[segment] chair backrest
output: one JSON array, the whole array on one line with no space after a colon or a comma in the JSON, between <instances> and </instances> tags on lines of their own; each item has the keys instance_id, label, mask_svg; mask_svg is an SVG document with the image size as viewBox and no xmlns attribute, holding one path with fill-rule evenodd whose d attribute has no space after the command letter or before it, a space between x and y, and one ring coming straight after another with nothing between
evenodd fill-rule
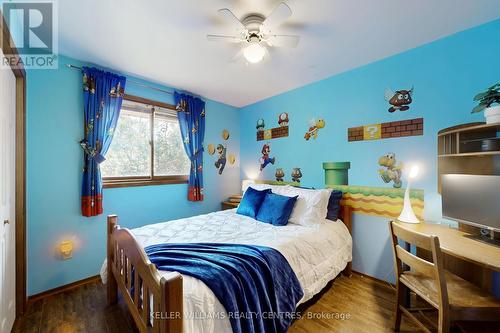
<instances>
[{"instance_id":1,"label":"chair backrest","mask_svg":"<svg viewBox=\"0 0 500 333\"><path fill-rule=\"evenodd\" d=\"M408 229L397 222L391 221L389 226L393 248L395 271L397 281L404 271L404 265L409 266L411 271L417 273L430 277L434 280L440 304L440 307L448 307L448 296L444 271L443 260L438 237L422 234ZM432 262L418 257L405 248L399 245L398 239L422 249L429 251L432 255Z\"/></svg>"}]
</instances>

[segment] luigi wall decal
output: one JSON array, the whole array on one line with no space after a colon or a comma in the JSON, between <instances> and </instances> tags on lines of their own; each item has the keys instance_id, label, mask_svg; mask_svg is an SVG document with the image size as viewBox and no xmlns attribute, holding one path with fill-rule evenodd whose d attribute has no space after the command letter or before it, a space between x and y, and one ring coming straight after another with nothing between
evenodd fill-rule
<instances>
[{"instance_id":1,"label":"luigi wall decal","mask_svg":"<svg viewBox=\"0 0 500 333\"><path fill-rule=\"evenodd\" d=\"M221 175L223 173L226 163L226 150L227 150L225 146L221 144L218 144L216 149L218 154L218 158L216 162L215 161L215 166L218 170L218 173Z\"/></svg>"},{"instance_id":2,"label":"luigi wall decal","mask_svg":"<svg viewBox=\"0 0 500 333\"><path fill-rule=\"evenodd\" d=\"M259 160L260 166L260 171L261 171L269 164L274 164L275 162L275 157L270 157L270 151L271 153L270 145L271 144L267 143L263 145L261 152L262 156Z\"/></svg>"},{"instance_id":3,"label":"luigi wall decal","mask_svg":"<svg viewBox=\"0 0 500 333\"><path fill-rule=\"evenodd\" d=\"M414 89L413 87L408 90L399 90L394 92L389 88L386 89L385 94L385 98L392 106L387 110L392 113L398 110L401 111L405 111L409 110L409 106L412 102L412 100Z\"/></svg>"}]
</instances>

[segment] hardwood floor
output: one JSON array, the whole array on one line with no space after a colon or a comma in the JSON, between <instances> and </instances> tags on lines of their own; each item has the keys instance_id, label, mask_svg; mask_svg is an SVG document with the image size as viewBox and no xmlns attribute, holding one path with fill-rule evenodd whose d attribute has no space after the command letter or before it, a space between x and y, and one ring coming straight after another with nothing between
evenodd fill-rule
<instances>
[{"instance_id":1,"label":"hardwood floor","mask_svg":"<svg viewBox=\"0 0 500 333\"><path fill-rule=\"evenodd\" d=\"M391 319L394 303L394 290L388 284L355 274L351 278L339 277L313 300L298 308L303 317L295 321L288 332L293 333L315 332L313 333L330 332L354 333L363 332L375 333L382 332L391 332ZM105 286L99 283L91 283L35 302L28 307L27 315L20 321L14 331L16 333L43 333L47 332L62 333L84 332L99 333L117 332L124 333L137 331L123 301L120 301L118 305L109 307L106 304L106 293ZM403 317L401 332L418 332L418 330L407 318Z\"/></svg>"},{"instance_id":2,"label":"hardwood floor","mask_svg":"<svg viewBox=\"0 0 500 333\"><path fill-rule=\"evenodd\" d=\"M108 307L106 303L106 287L100 283L92 283L55 295L53 295L28 305L27 313L14 330L13 333L64 333L83 332L96 333L119 332L137 332L131 316L129 314L123 301L115 306Z\"/></svg>"},{"instance_id":3,"label":"hardwood floor","mask_svg":"<svg viewBox=\"0 0 500 333\"><path fill-rule=\"evenodd\" d=\"M339 277L318 296L299 308L302 313L302 318L295 321L289 329L289 333L322 332L335 332L350 333L367 332L371 333L386 332L394 332L391 328L395 294L393 287L388 284L354 273L351 278ZM401 332L420 332L417 328L408 320L403 320Z\"/></svg>"}]
</instances>

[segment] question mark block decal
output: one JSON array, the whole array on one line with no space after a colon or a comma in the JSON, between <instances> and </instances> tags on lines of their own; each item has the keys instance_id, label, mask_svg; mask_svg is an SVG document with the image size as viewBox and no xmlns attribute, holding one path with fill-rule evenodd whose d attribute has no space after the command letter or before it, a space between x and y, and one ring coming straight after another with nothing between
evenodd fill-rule
<instances>
[{"instance_id":1,"label":"question mark block decal","mask_svg":"<svg viewBox=\"0 0 500 333\"><path fill-rule=\"evenodd\" d=\"M423 135L424 119L422 118L418 118L414 119L389 122L378 124L367 125L349 128L348 129L348 142L357 141L374 140L390 138L395 138L413 136L419 136Z\"/></svg>"},{"instance_id":2,"label":"question mark block decal","mask_svg":"<svg viewBox=\"0 0 500 333\"><path fill-rule=\"evenodd\" d=\"M268 130L264 130L264 137L263 135L264 140L268 140L272 139L272 132L269 128Z\"/></svg>"},{"instance_id":3,"label":"question mark block decal","mask_svg":"<svg viewBox=\"0 0 500 333\"><path fill-rule=\"evenodd\" d=\"M381 138L381 128L382 130L381 124L372 124L374 125L369 125L363 126L363 140L376 140Z\"/></svg>"}]
</instances>

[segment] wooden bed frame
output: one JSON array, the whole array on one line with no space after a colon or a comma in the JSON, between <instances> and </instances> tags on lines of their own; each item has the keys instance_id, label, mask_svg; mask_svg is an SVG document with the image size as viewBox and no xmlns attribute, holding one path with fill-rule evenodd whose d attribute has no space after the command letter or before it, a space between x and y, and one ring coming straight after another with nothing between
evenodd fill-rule
<instances>
[{"instance_id":1,"label":"wooden bed frame","mask_svg":"<svg viewBox=\"0 0 500 333\"><path fill-rule=\"evenodd\" d=\"M151 263L145 252L128 229L119 227L117 215L109 215L107 219L107 294L108 304L115 304L118 299L118 291L119 289L140 332L178 333L183 331L183 320L182 316L183 306L183 291L181 274L175 272L164 275L160 275L155 265ZM340 217L352 235L351 206L341 206ZM350 261L342 273L347 276L352 276ZM153 300L153 309L150 308L151 296ZM132 282L135 290L131 293Z\"/></svg>"}]
</instances>

